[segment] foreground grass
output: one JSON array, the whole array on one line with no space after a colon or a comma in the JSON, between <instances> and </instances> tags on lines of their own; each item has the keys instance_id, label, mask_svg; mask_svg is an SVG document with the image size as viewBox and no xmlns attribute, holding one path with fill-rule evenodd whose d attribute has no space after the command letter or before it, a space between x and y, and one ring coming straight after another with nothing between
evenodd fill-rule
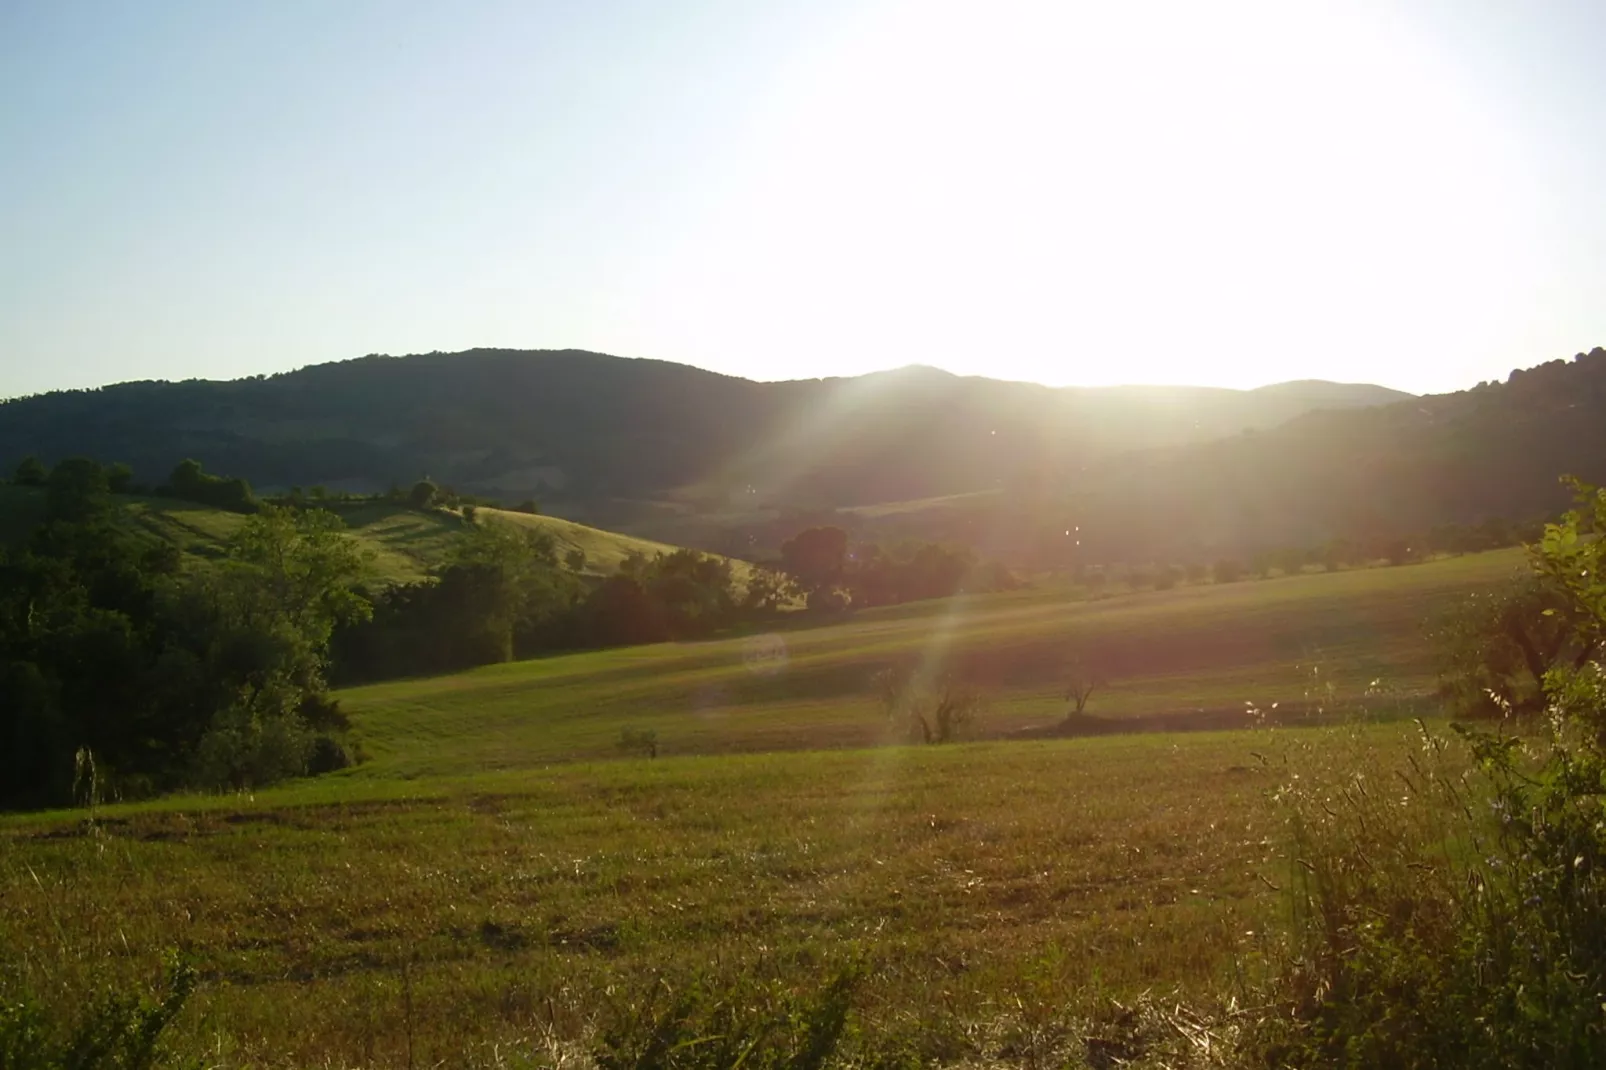
<instances>
[{"instance_id":1,"label":"foreground grass","mask_svg":"<svg viewBox=\"0 0 1606 1070\"><path fill-rule=\"evenodd\" d=\"M216 1065L430 1065L491 1051L528 1052L541 1037L579 1040L610 1005L698 975L779 974L800 985L850 960L866 970L854 1013L868 1037L907 1036L937 1061L976 1057L999 1022L1024 1030L1095 999L1160 986L1214 993L1233 986L1277 915L1274 817L1265 798L1290 747L1343 771L1399 747L1403 729L1387 725L1347 731L1303 729L612 762L424 781L312 782L247 798L177 799L83 813L0 820L0 985L25 987L55 1008L72 1008L103 985L151 983L163 947L182 948L205 984L176 1027L179 1047Z\"/></svg>"},{"instance_id":2,"label":"foreground grass","mask_svg":"<svg viewBox=\"0 0 1606 1070\"><path fill-rule=\"evenodd\" d=\"M516 768L613 755L623 729L653 730L664 753L687 754L873 745L898 737L875 698L874 675L889 664L907 660L980 686L990 698L980 729L992 737L1056 721L1063 713L1064 672L1074 651L1092 652L1113 681L1096 695L1089 712L1139 726L1243 724L1246 703L1278 716L1428 704L1436 686L1435 663L1423 625L1469 591L1502 582L1522 568L1521 551L1502 551L1397 568L1368 569L1075 601L1054 589L957 599L865 612L842 624L716 641L601 651L491 667L449 677L396 681L341 693L371 760L353 773L358 777L412 777Z\"/></svg>"}]
</instances>

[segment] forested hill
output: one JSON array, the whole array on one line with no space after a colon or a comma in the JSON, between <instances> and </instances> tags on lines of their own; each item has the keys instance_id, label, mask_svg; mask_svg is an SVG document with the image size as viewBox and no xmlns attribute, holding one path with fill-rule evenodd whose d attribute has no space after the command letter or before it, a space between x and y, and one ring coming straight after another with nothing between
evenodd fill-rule
<instances>
[{"instance_id":1,"label":"forested hill","mask_svg":"<svg viewBox=\"0 0 1606 1070\"><path fill-rule=\"evenodd\" d=\"M139 481L155 484L184 456L266 488L297 486L369 491L427 476L458 490L513 501L536 497L545 510L674 542L742 553L771 551L807 517L826 517L866 537L953 538L1012 561L1055 559L1054 540L1080 535L1080 561L1173 561L1273 547L1314 547L1336 539L1410 538L1445 524L1529 519L1552 513L1567 501L1560 474L1606 483L1606 350L1598 349L1456 393L1415 398L1374 387L1296 381L1248 392L1191 388L1064 389L951 375L920 366L848 379L760 383L663 362L576 352L474 351L398 358L371 357L237 382L136 383L0 403L0 463L34 453L48 462L76 454L126 461ZM881 503L935 502L877 520Z\"/></svg>"},{"instance_id":2,"label":"forested hill","mask_svg":"<svg viewBox=\"0 0 1606 1070\"><path fill-rule=\"evenodd\" d=\"M1166 560L1216 550L1235 553L1256 547L1320 545L1334 539L1364 540L1419 536L1446 524L1474 524L1493 518L1520 521L1555 515L1573 496L1559 478L1568 474L1593 484L1606 484L1606 349L1597 348L1570 361L1557 360L1469 390L1356 411L1310 413L1273 429L1242 434L1209 443L1129 453L1079 473L1051 490L1055 524L1070 518L1080 525L1084 550L1091 559Z\"/></svg>"},{"instance_id":3,"label":"forested hill","mask_svg":"<svg viewBox=\"0 0 1606 1070\"><path fill-rule=\"evenodd\" d=\"M366 492L427 476L464 491L514 500L532 497L582 517L606 501L668 499L707 509L785 504L845 506L994 489L1029 473L1076 467L1124 450L1204 441L1275 426L1309 410L1377 405L1407 396L1375 386L1302 381L1249 391L1179 388L1063 389L956 376L920 366L855 378L759 383L676 364L574 351L472 350L395 358L376 356L237 381L141 382L19 399L0 404L0 459L35 454L49 461L76 454L126 461L141 481L155 483L185 456L265 488L315 485Z\"/></svg>"}]
</instances>

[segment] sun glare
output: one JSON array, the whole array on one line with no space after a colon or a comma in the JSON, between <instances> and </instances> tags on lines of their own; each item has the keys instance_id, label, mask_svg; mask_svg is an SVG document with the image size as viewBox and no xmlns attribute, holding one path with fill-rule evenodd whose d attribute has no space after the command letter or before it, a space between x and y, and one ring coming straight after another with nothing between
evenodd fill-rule
<instances>
[{"instance_id":1,"label":"sun glare","mask_svg":"<svg viewBox=\"0 0 1606 1070\"><path fill-rule=\"evenodd\" d=\"M1472 89L1404 27L1365 6L1273 3L990 4L888 3L849 26L831 49L799 58L759 107L745 163L721 180L731 195L680 259L663 310L686 353L749 353L760 344L830 375L871 362L932 362L956 371L1058 383L1189 382L1245 387L1282 379L1291 350L1330 377L1402 379L1401 360L1499 346L1520 304L1533 202L1517 163L1522 153Z\"/></svg>"}]
</instances>

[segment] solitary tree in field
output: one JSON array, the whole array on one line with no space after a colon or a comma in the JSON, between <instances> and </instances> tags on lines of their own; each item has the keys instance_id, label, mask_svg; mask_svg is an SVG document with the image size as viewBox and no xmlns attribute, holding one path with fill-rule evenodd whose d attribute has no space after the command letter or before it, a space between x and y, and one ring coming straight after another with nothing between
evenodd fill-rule
<instances>
[{"instance_id":1,"label":"solitary tree in field","mask_svg":"<svg viewBox=\"0 0 1606 1070\"><path fill-rule=\"evenodd\" d=\"M1108 677L1100 666L1091 658L1077 654L1071 660L1067 669L1065 699L1068 704L1065 720L1069 721L1083 716L1086 708L1094 693L1108 684Z\"/></svg>"},{"instance_id":2,"label":"solitary tree in field","mask_svg":"<svg viewBox=\"0 0 1606 1070\"><path fill-rule=\"evenodd\" d=\"M430 507L436 501L439 494L439 489L431 480L423 479L414 484L408 495L408 503L416 508L422 509Z\"/></svg>"}]
</instances>

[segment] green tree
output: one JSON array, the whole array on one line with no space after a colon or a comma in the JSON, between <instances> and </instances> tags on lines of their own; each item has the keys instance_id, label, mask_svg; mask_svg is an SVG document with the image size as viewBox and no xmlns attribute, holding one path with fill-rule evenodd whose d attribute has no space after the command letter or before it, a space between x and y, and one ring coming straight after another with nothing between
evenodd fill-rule
<instances>
[{"instance_id":1,"label":"green tree","mask_svg":"<svg viewBox=\"0 0 1606 1070\"><path fill-rule=\"evenodd\" d=\"M407 499L410 505L418 509L426 509L435 504L441 494L436 484L426 478L416 482L409 491Z\"/></svg>"},{"instance_id":2,"label":"green tree","mask_svg":"<svg viewBox=\"0 0 1606 1070\"><path fill-rule=\"evenodd\" d=\"M845 569L847 553L847 534L840 528L827 526L807 529L783 543L780 549L781 566L800 586L808 598L811 606L823 605L832 589L841 581Z\"/></svg>"},{"instance_id":3,"label":"green tree","mask_svg":"<svg viewBox=\"0 0 1606 1070\"><path fill-rule=\"evenodd\" d=\"M126 494L132 489L133 471L129 465L118 461L105 467L105 475L107 486L110 493L117 494Z\"/></svg>"},{"instance_id":4,"label":"green tree","mask_svg":"<svg viewBox=\"0 0 1606 1070\"><path fill-rule=\"evenodd\" d=\"M1237 582L1243 578L1244 572L1243 566L1236 560L1224 558L1217 561L1212 568L1212 575L1215 583L1221 584Z\"/></svg>"},{"instance_id":5,"label":"green tree","mask_svg":"<svg viewBox=\"0 0 1606 1070\"><path fill-rule=\"evenodd\" d=\"M52 469L47 480L47 493L51 515L61 520L76 521L88 519L105 511L109 504L106 500L109 490L106 472L102 465L88 458L76 457L63 460Z\"/></svg>"},{"instance_id":6,"label":"green tree","mask_svg":"<svg viewBox=\"0 0 1606 1070\"><path fill-rule=\"evenodd\" d=\"M1593 1067L1606 1065L1606 1031L1601 1025L1606 979L1606 825L1601 818L1606 772L1606 673L1592 656L1550 667L1542 683L1544 718L1512 728L1454 726L1465 749L1423 731L1423 744L1393 778L1356 774L1334 790L1285 786L1280 793L1290 808L1297 864L1289 867L1295 912L1284 978L1262 1003L1285 1010L1261 1020L1253 1047L1265 1065L1293 1067ZM1598 652L1606 640L1606 540L1606 492L1580 487L1578 506L1545 530L1531 556L1535 584L1522 592L1570 621L1578 648Z\"/></svg>"},{"instance_id":7,"label":"green tree","mask_svg":"<svg viewBox=\"0 0 1606 1070\"><path fill-rule=\"evenodd\" d=\"M205 682L203 705L214 711L197 749L197 773L202 782L216 786L249 787L305 771L317 745L318 730L338 730L344 724L327 695L328 651L335 627L368 617L371 603L356 589L367 565L337 515L318 509L298 510L269 506L246 522L232 540L223 567L195 574L185 591L183 611L192 658L183 674Z\"/></svg>"},{"instance_id":8,"label":"green tree","mask_svg":"<svg viewBox=\"0 0 1606 1070\"><path fill-rule=\"evenodd\" d=\"M1587 616L1580 614L1575 603L1553 579L1536 574L1503 589L1471 595L1441 620L1435 635L1440 661L1440 690L1458 712L1468 715L1497 716L1506 709L1527 715L1542 711L1546 704L1545 680L1557 668L1582 668L1599 650L1587 633Z\"/></svg>"},{"instance_id":9,"label":"green tree","mask_svg":"<svg viewBox=\"0 0 1606 1070\"><path fill-rule=\"evenodd\" d=\"M175 466L166 483L158 492L180 499L194 501L237 512L253 512L257 507L257 502L249 484L243 479L216 476L205 472L200 462L188 457Z\"/></svg>"},{"instance_id":10,"label":"green tree","mask_svg":"<svg viewBox=\"0 0 1606 1070\"><path fill-rule=\"evenodd\" d=\"M14 479L17 484L25 486L44 486L48 473L44 465L37 457L30 455L22 459L15 470Z\"/></svg>"},{"instance_id":11,"label":"green tree","mask_svg":"<svg viewBox=\"0 0 1606 1070\"><path fill-rule=\"evenodd\" d=\"M770 568L755 567L750 571L743 599L743 606L750 610L766 613L776 612L791 598L795 590L791 580L783 573Z\"/></svg>"}]
</instances>

